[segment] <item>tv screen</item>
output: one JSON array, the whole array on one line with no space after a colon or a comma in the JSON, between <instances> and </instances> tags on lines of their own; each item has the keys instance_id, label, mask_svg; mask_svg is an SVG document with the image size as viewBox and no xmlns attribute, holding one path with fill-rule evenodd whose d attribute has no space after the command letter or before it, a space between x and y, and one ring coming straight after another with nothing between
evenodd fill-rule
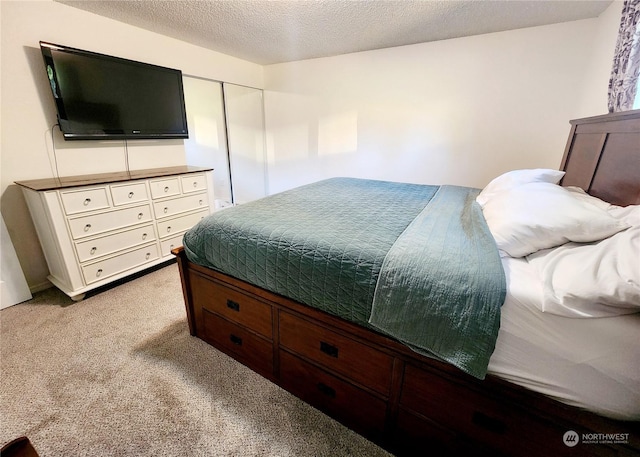
<instances>
[{"instance_id":1,"label":"tv screen","mask_svg":"<svg viewBox=\"0 0 640 457\"><path fill-rule=\"evenodd\" d=\"M55 44L39 42L50 86L56 105L60 128L66 140L76 140L188 138L188 133L181 71L140 62L114 57Z\"/></svg>"}]
</instances>

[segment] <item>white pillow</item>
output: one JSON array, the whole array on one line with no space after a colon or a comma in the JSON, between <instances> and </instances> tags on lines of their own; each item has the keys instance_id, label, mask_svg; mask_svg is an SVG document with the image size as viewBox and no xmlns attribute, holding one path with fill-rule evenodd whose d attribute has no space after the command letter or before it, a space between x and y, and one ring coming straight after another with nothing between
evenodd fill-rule
<instances>
[{"instance_id":1,"label":"white pillow","mask_svg":"<svg viewBox=\"0 0 640 457\"><path fill-rule=\"evenodd\" d=\"M503 192L524 184L535 182L547 182L557 184L566 172L552 169L523 169L521 170L515 170L507 172L493 179L480 193L476 198L476 202L482 207L493 197Z\"/></svg>"},{"instance_id":2,"label":"white pillow","mask_svg":"<svg viewBox=\"0 0 640 457\"><path fill-rule=\"evenodd\" d=\"M542 311L562 316L582 318L606 317L640 312L640 226L636 226L596 243L588 244L568 243L554 249L540 251L528 257L528 261L537 268L543 281L544 296L541 306Z\"/></svg>"},{"instance_id":3,"label":"white pillow","mask_svg":"<svg viewBox=\"0 0 640 457\"><path fill-rule=\"evenodd\" d=\"M597 207L604 210L609 210L615 206L598 198L590 195L580 187L569 186L564 188L572 193L572 195L582 201L592 204Z\"/></svg>"},{"instance_id":4,"label":"white pillow","mask_svg":"<svg viewBox=\"0 0 640 457\"><path fill-rule=\"evenodd\" d=\"M587 202L607 211L608 214L617 219L625 222L631 226L635 226L640 225L640 205L617 206L590 195L582 189L578 187L569 186L564 188L571 192L573 196L583 201Z\"/></svg>"},{"instance_id":5,"label":"white pillow","mask_svg":"<svg viewBox=\"0 0 640 457\"><path fill-rule=\"evenodd\" d=\"M570 241L581 242L597 241L615 234L629 226L626 222L616 219L603 210L577 199L567 190L557 185L549 183L536 182L519 186L495 196L489 200L483 209L484 216L498 247L513 257L521 257L540 250L558 246Z\"/></svg>"}]
</instances>

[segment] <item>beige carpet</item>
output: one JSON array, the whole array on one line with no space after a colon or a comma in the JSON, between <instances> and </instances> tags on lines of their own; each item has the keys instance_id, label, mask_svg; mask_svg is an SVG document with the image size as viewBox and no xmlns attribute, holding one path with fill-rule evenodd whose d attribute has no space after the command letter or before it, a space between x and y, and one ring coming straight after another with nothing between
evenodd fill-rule
<instances>
[{"instance_id":1,"label":"beige carpet","mask_svg":"<svg viewBox=\"0 0 640 457\"><path fill-rule=\"evenodd\" d=\"M39 293L30 301L0 311L0 445L22 435L28 436L42 457L59 456L380 456L389 454L188 333L177 265L171 265L89 297L77 304L55 288Z\"/></svg>"}]
</instances>

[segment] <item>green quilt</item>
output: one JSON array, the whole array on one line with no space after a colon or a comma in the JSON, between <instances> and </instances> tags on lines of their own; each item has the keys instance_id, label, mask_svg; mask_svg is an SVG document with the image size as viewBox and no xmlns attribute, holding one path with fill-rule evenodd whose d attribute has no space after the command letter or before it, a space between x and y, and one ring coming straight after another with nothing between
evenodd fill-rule
<instances>
[{"instance_id":1,"label":"green quilt","mask_svg":"<svg viewBox=\"0 0 640 457\"><path fill-rule=\"evenodd\" d=\"M470 346L471 354L463 354L457 348L448 361L477 377L483 377L499 326L499 310L504 298L504 277L495 244L479 243L486 252L465 252L467 240L454 253L457 257L473 255L481 258L468 264L470 269L485 268L484 256L488 256L494 273L485 275L492 278L493 297L482 297L492 303L493 311L479 310L478 315L469 312L469 304L460 304L459 295L439 292L430 298L421 297L417 307L426 299L425 306L431 307L436 299L438 311L460 316L450 322L477 328L476 332L460 332L453 328L450 336L442 321L428 318L416 342L411 334L414 330L392 324L393 328L386 328L380 321L379 316L395 314L394 305L398 303L398 312L414 321L414 311L395 301L397 297L387 293L391 276L383 272L384 264L395 264L403 255L393 246L409 243L406 236L426 214L439 214L441 210L429 211L431 201L438 203L443 187L347 178L333 178L297 188L256 201L220 211L206 218L185 234L183 242L187 256L192 262L215 269L247 282L356 323L381 330L427 353L433 352L423 346L424 333L437 332L430 340L453 342L458 336L494 335L493 342ZM450 239L476 231L485 234L488 230L480 213L480 227L468 224L453 237L447 238L448 250L457 242ZM461 281L457 284L469 294L474 294L473 288ZM447 360L439 346L434 354ZM484 369L471 368L479 360Z\"/></svg>"}]
</instances>

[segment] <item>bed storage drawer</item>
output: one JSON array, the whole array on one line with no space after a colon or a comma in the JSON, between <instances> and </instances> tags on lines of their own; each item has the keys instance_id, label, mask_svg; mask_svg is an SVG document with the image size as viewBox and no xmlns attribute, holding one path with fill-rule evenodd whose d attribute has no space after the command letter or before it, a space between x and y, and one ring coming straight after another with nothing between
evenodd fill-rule
<instances>
[{"instance_id":1,"label":"bed storage drawer","mask_svg":"<svg viewBox=\"0 0 640 457\"><path fill-rule=\"evenodd\" d=\"M380 435L384 428L386 409L386 402L369 393L354 386L328 373L323 370L301 360L285 351L280 351L280 384L295 395L357 431L371 435Z\"/></svg>"},{"instance_id":2,"label":"bed storage drawer","mask_svg":"<svg viewBox=\"0 0 640 457\"><path fill-rule=\"evenodd\" d=\"M273 331L272 324L272 307L244 294L238 292L221 284L196 277L194 279L203 289L202 295L198 294L197 299L199 304L203 310L215 313L233 322L243 326L271 340Z\"/></svg>"},{"instance_id":3,"label":"bed storage drawer","mask_svg":"<svg viewBox=\"0 0 640 457\"><path fill-rule=\"evenodd\" d=\"M203 310L202 318L203 322L203 333L202 337L216 347L237 359L254 370L264 374L271 375L273 371L273 346L271 342L255 334L247 329L206 310Z\"/></svg>"},{"instance_id":4,"label":"bed storage drawer","mask_svg":"<svg viewBox=\"0 0 640 457\"><path fill-rule=\"evenodd\" d=\"M279 322L280 342L281 346L349 378L360 384L368 386L384 395L388 395L391 383L392 357L371 347L336 333L328 329L287 313L281 313Z\"/></svg>"},{"instance_id":5,"label":"bed storage drawer","mask_svg":"<svg viewBox=\"0 0 640 457\"><path fill-rule=\"evenodd\" d=\"M482 443L493 450L496 455L548 455L560 456L570 454L571 449L563 444L562 436L567 430L561 429L550 423L546 423L525 414L515 414L513 405L507 405L502 401L484 396L469 389L460 390L440 376L435 375L409 364L406 367L400 403L401 408L413 412L445 427L455 430L461 441L467 437L476 442ZM530 436L535 436L537 440L530 440Z\"/></svg>"},{"instance_id":6,"label":"bed storage drawer","mask_svg":"<svg viewBox=\"0 0 640 457\"><path fill-rule=\"evenodd\" d=\"M504 457L494 451L478 445L478 442L474 443L439 425L430 420L400 408L397 419L397 427L395 432L394 441L398 455L439 455L451 457L483 457L487 456L498 457Z\"/></svg>"}]
</instances>

